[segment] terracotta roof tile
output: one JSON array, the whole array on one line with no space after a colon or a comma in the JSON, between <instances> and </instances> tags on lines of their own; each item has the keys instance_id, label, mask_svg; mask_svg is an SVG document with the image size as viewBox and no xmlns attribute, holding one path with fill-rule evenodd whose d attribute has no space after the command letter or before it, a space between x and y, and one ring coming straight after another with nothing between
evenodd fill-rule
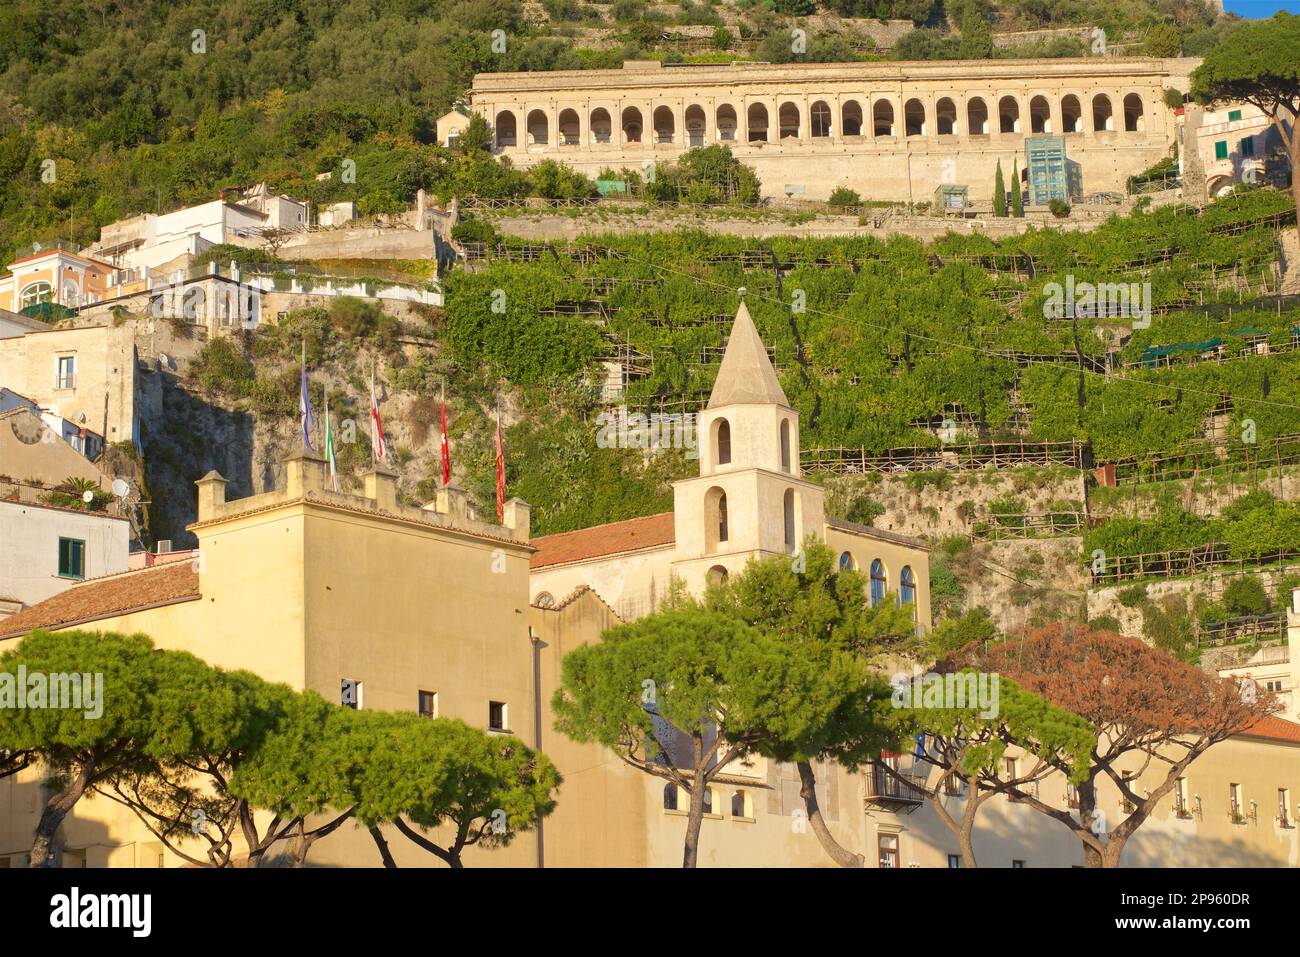
<instances>
[{"instance_id":1,"label":"terracotta roof tile","mask_svg":"<svg viewBox=\"0 0 1300 957\"><path fill-rule=\"evenodd\" d=\"M546 611L559 612L579 599L588 592L607 609L616 620L623 621L619 613L594 590L588 585L584 584L579 586L565 598L557 603L549 605L539 605L534 602L531 607Z\"/></svg>"},{"instance_id":2,"label":"terracotta roof tile","mask_svg":"<svg viewBox=\"0 0 1300 957\"><path fill-rule=\"evenodd\" d=\"M530 543L539 550L531 556L530 567L534 569L662 546L675 543L675 517L672 511L533 539Z\"/></svg>"},{"instance_id":3,"label":"terracotta roof tile","mask_svg":"<svg viewBox=\"0 0 1300 957\"><path fill-rule=\"evenodd\" d=\"M62 627L119 615L148 608L200 598L198 575L191 562L173 562L141 570L124 572L86 581L0 621L0 638L9 638L25 634L33 629Z\"/></svg>"},{"instance_id":4,"label":"terracotta roof tile","mask_svg":"<svg viewBox=\"0 0 1300 957\"><path fill-rule=\"evenodd\" d=\"M1275 716L1266 716L1241 733L1248 736L1266 738L1295 743L1300 743L1300 725L1292 721Z\"/></svg>"}]
</instances>

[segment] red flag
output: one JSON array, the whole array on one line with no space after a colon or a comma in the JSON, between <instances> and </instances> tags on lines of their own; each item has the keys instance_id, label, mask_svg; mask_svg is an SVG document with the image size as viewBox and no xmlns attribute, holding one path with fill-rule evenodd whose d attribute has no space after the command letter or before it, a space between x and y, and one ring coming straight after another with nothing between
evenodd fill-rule
<instances>
[{"instance_id":1,"label":"red flag","mask_svg":"<svg viewBox=\"0 0 1300 957\"><path fill-rule=\"evenodd\" d=\"M449 484L451 473L447 427L445 399L444 393L441 409L441 455L442 479L445 486Z\"/></svg>"},{"instance_id":2,"label":"red flag","mask_svg":"<svg viewBox=\"0 0 1300 957\"><path fill-rule=\"evenodd\" d=\"M503 439L500 421L500 414L498 409L496 434L495 439L496 461L496 499L498 519L499 524L504 521L505 487L505 464L503 446Z\"/></svg>"}]
</instances>

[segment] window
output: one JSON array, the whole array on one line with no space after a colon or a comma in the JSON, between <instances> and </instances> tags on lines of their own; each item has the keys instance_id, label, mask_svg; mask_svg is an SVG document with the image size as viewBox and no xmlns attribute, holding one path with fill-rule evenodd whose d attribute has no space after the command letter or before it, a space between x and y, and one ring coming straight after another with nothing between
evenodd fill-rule
<instances>
[{"instance_id":1,"label":"window","mask_svg":"<svg viewBox=\"0 0 1300 957\"><path fill-rule=\"evenodd\" d=\"M729 424L726 419L721 419L718 424L716 435L717 465L731 464L731 440Z\"/></svg>"},{"instance_id":2,"label":"window","mask_svg":"<svg viewBox=\"0 0 1300 957\"><path fill-rule=\"evenodd\" d=\"M1291 827L1289 812L1290 803L1289 796L1289 789L1285 788L1279 788L1277 792L1278 808L1278 813L1277 822L1284 827Z\"/></svg>"},{"instance_id":3,"label":"window","mask_svg":"<svg viewBox=\"0 0 1300 957\"><path fill-rule=\"evenodd\" d=\"M1238 121L1242 119L1242 110L1238 109L1234 110L1230 110L1228 114L1228 121Z\"/></svg>"},{"instance_id":4,"label":"window","mask_svg":"<svg viewBox=\"0 0 1300 957\"><path fill-rule=\"evenodd\" d=\"M1079 793L1076 786L1071 783L1066 783L1066 803L1068 808L1077 809L1080 807L1080 802Z\"/></svg>"},{"instance_id":5,"label":"window","mask_svg":"<svg viewBox=\"0 0 1300 957\"><path fill-rule=\"evenodd\" d=\"M703 814L714 814L714 792L713 788L706 787L702 794Z\"/></svg>"},{"instance_id":6,"label":"window","mask_svg":"<svg viewBox=\"0 0 1300 957\"><path fill-rule=\"evenodd\" d=\"M533 603L536 607L543 608L550 608L554 606L555 600L553 596L548 592L543 591L536 596Z\"/></svg>"},{"instance_id":7,"label":"window","mask_svg":"<svg viewBox=\"0 0 1300 957\"><path fill-rule=\"evenodd\" d=\"M81 579L85 578L85 569L84 554L85 544L83 540L64 538L60 537L58 541L58 577Z\"/></svg>"},{"instance_id":8,"label":"window","mask_svg":"<svg viewBox=\"0 0 1300 957\"><path fill-rule=\"evenodd\" d=\"M883 600L887 590L887 580L883 563L877 559L872 562L870 569L870 594L872 607L878 606Z\"/></svg>"},{"instance_id":9,"label":"window","mask_svg":"<svg viewBox=\"0 0 1300 957\"><path fill-rule=\"evenodd\" d=\"M1238 783L1230 783L1230 814L1231 820L1235 823L1244 823L1245 819L1242 796L1242 786Z\"/></svg>"},{"instance_id":10,"label":"window","mask_svg":"<svg viewBox=\"0 0 1300 957\"><path fill-rule=\"evenodd\" d=\"M678 811L678 788L676 784L670 782L664 786L663 795L663 810Z\"/></svg>"},{"instance_id":11,"label":"window","mask_svg":"<svg viewBox=\"0 0 1300 957\"><path fill-rule=\"evenodd\" d=\"M839 570L846 571L855 570L857 566L852 554L848 551L844 551L839 558Z\"/></svg>"},{"instance_id":12,"label":"window","mask_svg":"<svg viewBox=\"0 0 1300 957\"><path fill-rule=\"evenodd\" d=\"M418 692L418 707L419 713L422 717L431 718L436 718L438 715L438 696L436 692L426 691L422 690Z\"/></svg>"},{"instance_id":13,"label":"window","mask_svg":"<svg viewBox=\"0 0 1300 957\"><path fill-rule=\"evenodd\" d=\"M1025 861L1021 859L1013 859L1010 866L1014 869L1021 869L1025 868Z\"/></svg>"},{"instance_id":14,"label":"window","mask_svg":"<svg viewBox=\"0 0 1300 957\"><path fill-rule=\"evenodd\" d=\"M899 868L898 836L894 834L879 834L878 839L878 866L883 869L895 869Z\"/></svg>"},{"instance_id":15,"label":"window","mask_svg":"<svg viewBox=\"0 0 1300 957\"><path fill-rule=\"evenodd\" d=\"M911 604L913 608L913 616L915 620L917 614L915 605L916 601L916 591L914 575L910 566L903 566L900 577L900 598L903 605Z\"/></svg>"},{"instance_id":16,"label":"window","mask_svg":"<svg viewBox=\"0 0 1300 957\"><path fill-rule=\"evenodd\" d=\"M1187 781L1183 778L1179 778L1176 783L1174 793L1175 815L1180 818L1186 818L1191 817L1187 799Z\"/></svg>"},{"instance_id":17,"label":"window","mask_svg":"<svg viewBox=\"0 0 1300 957\"><path fill-rule=\"evenodd\" d=\"M362 706L362 682L352 679L343 678L341 682L340 704L345 707L359 710Z\"/></svg>"},{"instance_id":18,"label":"window","mask_svg":"<svg viewBox=\"0 0 1300 957\"><path fill-rule=\"evenodd\" d=\"M76 387L76 375L75 356L59 356L56 361L56 389L72 389Z\"/></svg>"},{"instance_id":19,"label":"window","mask_svg":"<svg viewBox=\"0 0 1300 957\"><path fill-rule=\"evenodd\" d=\"M727 505L727 500L724 492L718 499L718 542L728 542L729 536Z\"/></svg>"},{"instance_id":20,"label":"window","mask_svg":"<svg viewBox=\"0 0 1300 957\"><path fill-rule=\"evenodd\" d=\"M1246 137L1241 140L1239 145L1240 149L1240 154L1243 158L1255 156L1254 137Z\"/></svg>"},{"instance_id":21,"label":"window","mask_svg":"<svg viewBox=\"0 0 1300 957\"><path fill-rule=\"evenodd\" d=\"M1270 692L1279 693L1283 691L1282 682L1279 678L1275 680L1270 680L1265 682L1265 689Z\"/></svg>"},{"instance_id":22,"label":"window","mask_svg":"<svg viewBox=\"0 0 1300 957\"><path fill-rule=\"evenodd\" d=\"M781 464L782 470L788 473L791 472L791 448L790 425L789 420L782 420L780 427L780 448Z\"/></svg>"},{"instance_id":23,"label":"window","mask_svg":"<svg viewBox=\"0 0 1300 957\"><path fill-rule=\"evenodd\" d=\"M947 856L948 862L948 869L960 869L962 866L962 859L960 854L950 854Z\"/></svg>"},{"instance_id":24,"label":"window","mask_svg":"<svg viewBox=\"0 0 1300 957\"><path fill-rule=\"evenodd\" d=\"M1217 141L1215 144L1215 160L1224 160L1228 158L1228 145L1226 140L1222 141Z\"/></svg>"},{"instance_id":25,"label":"window","mask_svg":"<svg viewBox=\"0 0 1300 957\"><path fill-rule=\"evenodd\" d=\"M489 701L489 718L488 722L489 730L498 731L505 731L508 727L508 717L507 704L502 702Z\"/></svg>"},{"instance_id":26,"label":"window","mask_svg":"<svg viewBox=\"0 0 1300 957\"><path fill-rule=\"evenodd\" d=\"M753 819L751 798L747 792L743 790L738 790L732 795L731 810L731 814L733 818L740 819Z\"/></svg>"},{"instance_id":27,"label":"window","mask_svg":"<svg viewBox=\"0 0 1300 957\"><path fill-rule=\"evenodd\" d=\"M42 281L31 284L24 288L20 297L20 310L42 303L51 302L53 291L51 283Z\"/></svg>"},{"instance_id":28,"label":"window","mask_svg":"<svg viewBox=\"0 0 1300 957\"><path fill-rule=\"evenodd\" d=\"M793 489L786 489L783 498L784 538L785 547L792 552L796 549L797 543L795 496Z\"/></svg>"}]
</instances>

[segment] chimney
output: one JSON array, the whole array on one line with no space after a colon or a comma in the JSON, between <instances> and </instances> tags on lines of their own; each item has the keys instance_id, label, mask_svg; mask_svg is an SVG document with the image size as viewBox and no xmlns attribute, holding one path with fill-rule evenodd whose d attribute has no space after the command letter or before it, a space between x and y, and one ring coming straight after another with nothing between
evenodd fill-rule
<instances>
[{"instance_id":1,"label":"chimney","mask_svg":"<svg viewBox=\"0 0 1300 957\"><path fill-rule=\"evenodd\" d=\"M215 517L217 510L226 503L226 486L229 482L216 471L212 470L195 483L198 489L198 502L197 519L201 522Z\"/></svg>"},{"instance_id":2,"label":"chimney","mask_svg":"<svg viewBox=\"0 0 1300 957\"><path fill-rule=\"evenodd\" d=\"M363 473L364 489L364 496L373 501L376 508L387 511L394 511L398 510L397 493L397 473L383 466L377 465Z\"/></svg>"},{"instance_id":3,"label":"chimney","mask_svg":"<svg viewBox=\"0 0 1300 957\"><path fill-rule=\"evenodd\" d=\"M321 457L302 446L285 458L286 477L285 492L291 498L303 497L307 492L320 492L324 490L324 462Z\"/></svg>"},{"instance_id":4,"label":"chimney","mask_svg":"<svg viewBox=\"0 0 1300 957\"><path fill-rule=\"evenodd\" d=\"M530 534L530 516L531 508L528 503L517 497L513 497L505 502L503 512L503 525L515 532L514 538L523 541L528 541Z\"/></svg>"}]
</instances>

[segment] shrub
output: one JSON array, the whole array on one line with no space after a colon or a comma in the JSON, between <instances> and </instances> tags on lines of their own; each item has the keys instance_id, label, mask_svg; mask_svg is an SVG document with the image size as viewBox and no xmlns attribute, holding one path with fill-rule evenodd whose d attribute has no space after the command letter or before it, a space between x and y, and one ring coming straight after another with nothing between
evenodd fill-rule
<instances>
[{"instance_id":1,"label":"shrub","mask_svg":"<svg viewBox=\"0 0 1300 957\"><path fill-rule=\"evenodd\" d=\"M1222 600L1224 606L1230 617L1265 614L1268 609L1268 598L1267 593L1260 579L1253 575L1244 575L1233 579L1224 591Z\"/></svg>"},{"instance_id":2,"label":"shrub","mask_svg":"<svg viewBox=\"0 0 1300 957\"><path fill-rule=\"evenodd\" d=\"M1071 206L1065 201L1058 198L1053 198L1048 205L1050 210L1054 217L1059 219L1068 217L1071 212Z\"/></svg>"},{"instance_id":3,"label":"shrub","mask_svg":"<svg viewBox=\"0 0 1300 957\"><path fill-rule=\"evenodd\" d=\"M853 190L842 186L836 188L829 197L828 204L833 207L841 207L860 206L862 202L860 194Z\"/></svg>"},{"instance_id":4,"label":"shrub","mask_svg":"<svg viewBox=\"0 0 1300 957\"><path fill-rule=\"evenodd\" d=\"M1128 608L1138 608L1147 602L1147 584L1139 583L1120 590L1116 596L1120 604Z\"/></svg>"}]
</instances>

